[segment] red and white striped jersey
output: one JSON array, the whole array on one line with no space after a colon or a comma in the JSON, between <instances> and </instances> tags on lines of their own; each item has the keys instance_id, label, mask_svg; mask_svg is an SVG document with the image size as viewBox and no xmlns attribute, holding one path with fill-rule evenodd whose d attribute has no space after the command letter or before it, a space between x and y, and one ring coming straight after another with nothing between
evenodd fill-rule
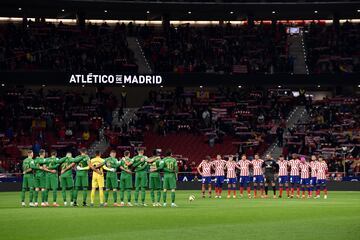
<instances>
[{"instance_id":1,"label":"red and white striped jersey","mask_svg":"<svg viewBox=\"0 0 360 240\"><path fill-rule=\"evenodd\" d=\"M226 164L227 172L227 176L225 177L230 178L236 178L236 165L237 165L235 161L227 161Z\"/></svg>"},{"instance_id":2,"label":"red and white striped jersey","mask_svg":"<svg viewBox=\"0 0 360 240\"><path fill-rule=\"evenodd\" d=\"M316 167L317 163L316 161L311 161L310 163L311 173L311 177L316 177L317 173Z\"/></svg>"},{"instance_id":3,"label":"red and white striped jersey","mask_svg":"<svg viewBox=\"0 0 360 240\"><path fill-rule=\"evenodd\" d=\"M251 161L247 160L241 160L237 163L240 167L240 176L249 176L249 167L251 163Z\"/></svg>"},{"instance_id":4,"label":"red and white striped jersey","mask_svg":"<svg viewBox=\"0 0 360 240\"><path fill-rule=\"evenodd\" d=\"M328 167L325 161L320 161L322 162L318 161L316 166L317 172L317 176L316 174L317 179L326 179L326 173L328 169Z\"/></svg>"},{"instance_id":5,"label":"red and white striped jersey","mask_svg":"<svg viewBox=\"0 0 360 240\"><path fill-rule=\"evenodd\" d=\"M300 174L299 169L300 171L299 167L300 163L301 163L299 159L291 159L289 162L289 164L291 168L290 172L290 176L299 176L299 172Z\"/></svg>"},{"instance_id":6,"label":"red and white striped jersey","mask_svg":"<svg viewBox=\"0 0 360 240\"><path fill-rule=\"evenodd\" d=\"M212 163L213 167L214 165L215 171L215 176L224 176L225 174L224 169L226 165L226 161L224 160L214 160Z\"/></svg>"},{"instance_id":7,"label":"red and white striped jersey","mask_svg":"<svg viewBox=\"0 0 360 240\"><path fill-rule=\"evenodd\" d=\"M285 160L281 161L280 160L277 162L279 166L279 174L277 175L282 176L288 176L288 161Z\"/></svg>"},{"instance_id":8,"label":"red and white striped jersey","mask_svg":"<svg viewBox=\"0 0 360 240\"><path fill-rule=\"evenodd\" d=\"M304 178L305 179L310 177L310 172L309 167L310 169L310 164L307 162L302 163L302 161L299 166L299 167L301 171L301 178Z\"/></svg>"},{"instance_id":9,"label":"red and white striped jersey","mask_svg":"<svg viewBox=\"0 0 360 240\"><path fill-rule=\"evenodd\" d=\"M258 159L258 160L255 159L251 161L251 163L253 167L253 175L256 176L263 175L263 171L262 166L264 161L262 159Z\"/></svg>"},{"instance_id":10,"label":"red and white striped jersey","mask_svg":"<svg viewBox=\"0 0 360 240\"><path fill-rule=\"evenodd\" d=\"M211 176L211 172L212 162L210 162L202 161L199 166L200 169L201 167L201 170L202 176L207 177Z\"/></svg>"}]
</instances>

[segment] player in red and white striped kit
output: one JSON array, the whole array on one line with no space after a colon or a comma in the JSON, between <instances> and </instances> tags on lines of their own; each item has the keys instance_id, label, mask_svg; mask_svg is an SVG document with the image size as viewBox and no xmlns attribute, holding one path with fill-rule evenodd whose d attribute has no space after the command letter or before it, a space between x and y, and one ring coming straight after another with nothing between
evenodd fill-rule
<instances>
[{"instance_id":1,"label":"player in red and white striped kit","mask_svg":"<svg viewBox=\"0 0 360 240\"><path fill-rule=\"evenodd\" d=\"M228 180L228 193L227 198L230 198L231 196L231 191L233 191L233 198L236 198L236 179L237 181L236 173L236 169L240 169L237 165L237 163L233 160L233 156L231 154L228 158L228 160L225 167L227 171L227 176L226 176Z\"/></svg>"},{"instance_id":2,"label":"player in red and white striped kit","mask_svg":"<svg viewBox=\"0 0 360 240\"><path fill-rule=\"evenodd\" d=\"M207 155L206 159L201 162L197 168L198 173L202 176L202 197L205 198L205 192L206 184L208 184L208 190L209 198L211 198L211 193L212 189L211 182L211 174L212 166L211 157Z\"/></svg>"},{"instance_id":3,"label":"player in red and white striped kit","mask_svg":"<svg viewBox=\"0 0 360 240\"><path fill-rule=\"evenodd\" d=\"M300 198L300 185L299 187L300 179L300 167L299 169L300 161L295 153L294 155L293 153L292 158L289 162L289 166L291 167L290 176L291 192L291 196L289 197L293 198L294 196L294 188L297 187L297 198Z\"/></svg>"},{"instance_id":4,"label":"player in red and white striped kit","mask_svg":"<svg viewBox=\"0 0 360 240\"><path fill-rule=\"evenodd\" d=\"M310 198L311 197L310 192L310 185L309 187L310 179L310 166L309 161L308 163L304 157L300 158L301 162L299 166L301 172L300 175L301 177L300 182L302 190L302 198L305 198L305 188L307 188L308 192L308 198Z\"/></svg>"},{"instance_id":5,"label":"player in red and white striped kit","mask_svg":"<svg viewBox=\"0 0 360 240\"><path fill-rule=\"evenodd\" d=\"M324 199L327 199L327 191L326 180L326 176L328 169L327 163L325 162L324 158L320 156L316 166L317 172L317 176L316 193L316 197L314 198L320 198L320 194L321 186L323 187L324 195Z\"/></svg>"},{"instance_id":6,"label":"player in red and white striped kit","mask_svg":"<svg viewBox=\"0 0 360 240\"><path fill-rule=\"evenodd\" d=\"M222 159L222 157L219 153L216 157L216 161L215 159L212 163L212 166L215 172L215 198L221 198L222 189L225 178L225 174L224 169L225 169L226 161Z\"/></svg>"},{"instance_id":7,"label":"player in red and white striped kit","mask_svg":"<svg viewBox=\"0 0 360 240\"><path fill-rule=\"evenodd\" d=\"M254 158L251 162L251 164L253 168L253 175L254 193L254 198L258 197L257 196L257 188L259 185L261 192L261 198L265 197L264 196L264 190L263 186L264 180L263 171L262 167L264 162L263 160L259 158L259 154L255 154L255 160Z\"/></svg>"},{"instance_id":8,"label":"player in red and white striped kit","mask_svg":"<svg viewBox=\"0 0 360 240\"><path fill-rule=\"evenodd\" d=\"M314 191L316 186L316 182L317 178L316 179L317 172L316 168L317 162L318 164L317 157L314 155L311 156L310 166L311 170L310 185L311 189L310 187L310 194L312 197L312 192Z\"/></svg>"},{"instance_id":9,"label":"player in red and white striped kit","mask_svg":"<svg viewBox=\"0 0 360 240\"><path fill-rule=\"evenodd\" d=\"M286 188L287 195L288 199L290 196L289 197L288 179L288 161L284 159L284 158L281 154L277 163L278 163L279 167L279 175L278 173L279 181L279 198L282 198L283 187L285 186Z\"/></svg>"},{"instance_id":10,"label":"player in red and white striped kit","mask_svg":"<svg viewBox=\"0 0 360 240\"><path fill-rule=\"evenodd\" d=\"M240 182L240 196L242 199L243 195L243 190L245 186L247 189L248 197L251 198L250 189L250 173L249 168L251 164L251 161L248 160L246 156L247 155L242 155L241 160L237 163L239 167L240 171L239 184Z\"/></svg>"}]
</instances>

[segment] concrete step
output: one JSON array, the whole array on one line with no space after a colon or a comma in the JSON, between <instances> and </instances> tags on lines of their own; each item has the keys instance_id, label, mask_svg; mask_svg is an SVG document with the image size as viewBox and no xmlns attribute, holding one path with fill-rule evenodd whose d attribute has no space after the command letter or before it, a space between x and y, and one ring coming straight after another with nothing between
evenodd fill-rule
<instances>
[{"instance_id":1,"label":"concrete step","mask_svg":"<svg viewBox=\"0 0 360 240\"><path fill-rule=\"evenodd\" d=\"M143 74L147 74L152 73L152 70L145 56L141 46L137 38L135 37L127 37L128 46L134 53L136 62L138 66L138 72Z\"/></svg>"}]
</instances>

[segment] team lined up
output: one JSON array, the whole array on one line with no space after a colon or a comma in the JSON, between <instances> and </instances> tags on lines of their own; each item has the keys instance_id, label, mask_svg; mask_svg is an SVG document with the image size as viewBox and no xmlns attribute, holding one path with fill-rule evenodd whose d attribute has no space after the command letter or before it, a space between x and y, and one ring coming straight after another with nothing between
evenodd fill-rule
<instances>
[{"instance_id":1,"label":"team lined up","mask_svg":"<svg viewBox=\"0 0 360 240\"><path fill-rule=\"evenodd\" d=\"M101 158L100 152L96 152L96 156L91 159L88 155L86 149L81 149L79 156L73 158L71 152L68 152L65 157L59 159L56 155L56 151L52 151L50 157L45 158L46 154L45 150L40 150L39 156L34 159L34 153L29 149L27 158L23 162L23 179L21 195L22 206L26 206L25 201L25 194L28 189L29 193L29 206L38 206L39 193L41 192L41 206L49 206L48 199L48 194L51 189L53 196L53 206L58 208L57 199L57 192L59 180L61 187L64 206L68 205L66 191L70 191L70 206L77 206L78 192L82 190L83 198L83 206L87 206L87 198L89 183L88 172L92 170L91 201L90 205L94 207L95 193L99 188L100 206L107 206L110 191L113 191L113 196L114 206L124 206L125 192L127 193L127 206L133 206L131 202L131 191L133 188L133 173L135 173L135 205L147 206L145 202L146 190L149 187L153 206L166 206L167 194L167 190L171 190L171 206L176 208L175 199L175 193L178 168L176 159L172 157L171 149L167 152L165 157L161 159L160 153L155 151L153 157L149 158L145 156L143 149L138 149L138 155L131 158L129 150L124 152L124 157L118 160L116 157L116 151L111 151L109 157L105 159ZM117 203L117 192L120 187L120 204ZM163 204L160 204L161 194L161 189L163 189ZM76 169L75 180L73 178L72 169ZM106 181L105 199L103 190ZM117 173L119 169L121 172L119 180ZM139 204L139 197L141 191L141 204ZM164 173L162 181L160 173ZM103 177L106 170L106 179Z\"/></svg>"},{"instance_id":2,"label":"team lined up","mask_svg":"<svg viewBox=\"0 0 360 240\"><path fill-rule=\"evenodd\" d=\"M273 198L277 198L276 191L276 179L278 180L279 188L279 198L283 197L283 190L286 189L288 198L293 198L295 189L297 190L296 198L300 198L300 186L302 190L302 198L306 197L305 192L308 191L308 198L313 197L313 191L316 189L315 198L320 198L320 189L323 189L325 200L327 197L326 176L328 169L327 164L322 156L316 157L314 154L309 161L302 157L300 158L294 153L291 160L285 160L283 156L279 157L278 161L273 160L271 156L267 155L265 160L260 159L258 154L255 154L253 161L248 160L246 155L242 155L241 159L237 163L232 156L228 156L228 161L223 160L219 154L213 162L209 156L201 162L197 169L202 178L202 196L205 197L206 183L208 186L208 191L209 197L211 197L212 185L210 185L214 176L215 184L215 198L221 198L222 189L225 178L225 175L228 180L228 193L227 197L231 198L231 192L233 192L233 198L236 198L236 183L239 181L240 187L240 197L243 197L244 188L251 199L250 187L250 183L253 183L254 198L257 198L257 191L260 190L260 194L262 198L268 197L268 189L270 185L273 190ZM237 178L237 169L239 173L239 180Z\"/></svg>"}]
</instances>

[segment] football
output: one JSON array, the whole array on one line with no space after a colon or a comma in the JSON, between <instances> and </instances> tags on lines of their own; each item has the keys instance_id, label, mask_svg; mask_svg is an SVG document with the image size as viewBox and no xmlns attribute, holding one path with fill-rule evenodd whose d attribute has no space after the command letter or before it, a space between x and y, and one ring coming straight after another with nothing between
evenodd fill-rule
<instances>
[{"instance_id":1,"label":"football","mask_svg":"<svg viewBox=\"0 0 360 240\"><path fill-rule=\"evenodd\" d=\"M190 195L189 198L190 203L191 202L195 200L195 196L194 195Z\"/></svg>"}]
</instances>

